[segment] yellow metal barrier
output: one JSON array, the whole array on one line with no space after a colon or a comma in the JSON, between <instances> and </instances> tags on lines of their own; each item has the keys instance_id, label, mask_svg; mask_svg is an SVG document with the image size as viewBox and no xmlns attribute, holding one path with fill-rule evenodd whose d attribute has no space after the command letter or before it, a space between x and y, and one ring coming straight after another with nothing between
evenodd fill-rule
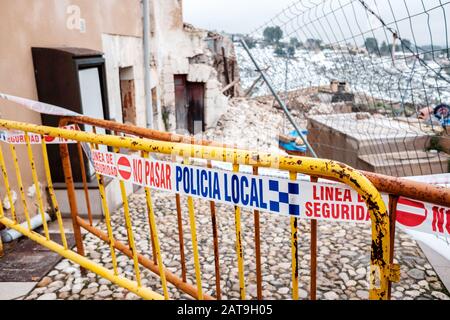
<instances>
[{"instance_id":1,"label":"yellow metal barrier","mask_svg":"<svg viewBox=\"0 0 450 320\"><path fill-rule=\"evenodd\" d=\"M393 264L397 201L400 197L450 208L450 193L447 188L421 182L361 171L374 185L379 191L389 194L390 231L390 263ZM220 143L215 141L199 139L191 136L186 136L123 124L112 121L91 118L84 116L77 116L73 117L65 117L60 120L60 126L64 126L70 123L87 124L92 125L94 129L98 127L113 130L120 133L148 139L219 147L232 149L236 149L237 145ZM313 219L309 221L310 227L310 300L316 300L317 288L317 231L318 221ZM254 220L254 235L257 296L259 300L263 299L262 288L262 279L260 225L260 217L259 210L253 210ZM212 232L214 243L216 286L216 298L221 299L220 271L217 222L220 217L216 216L215 201L210 201ZM180 195L176 193L176 201L179 243L181 259L182 279L186 283L186 268L185 264L183 230L181 218L181 208ZM318 178L333 179L318 176L310 176L310 181L316 183ZM253 175L258 175L258 167L253 165ZM388 299L390 299L391 282L398 282L391 280L389 286ZM398 270L393 270L393 274L399 276ZM211 161L207 160L207 165L211 169ZM392 279L397 279L394 275Z\"/></svg>"},{"instance_id":2,"label":"yellow metal barrier","mask_svg":"<svg viewBox=\"0 0 450 320\"><path fill-rule=\"evenodd\" d=\"M232 163L234 171L238 171L240 165L250 165L256 167L272 167L288 171L292 180L299 173L330 178L344 183L356 190L364 200L369 210L372 223L372 238L369 299L388 299L388 281L393 278L392 273L390 243L390 222L385 205L379 192L366 177L357 171L343 164L327 160L288 156L274 156L268 153L262 153L240 150L151 140L90 133L35 125L0 119L0 127L8 129L73 140L84 143L113 147L116 152L121 148L148 153L156 153L181 156L186 159L193 158L222 161ZM197 290L165 269L161 258L157 234L157 229L152 210L150 192L146 189L152 244L155 248L157 264L137 253L133 236L133 229L124 184L120 182L128 240L128 247L115 240L110 229L110 222L107 221L107 234L103 233L81 219L77 215L77 205L70 193L73 185L68 156L67 145L61 145L61 152L66 175L69 193L69 199L77 244L77 253L60 246L48 238L48 230L44 229L45 237L19 225L15 219L11 220L0 214L0 222L65 257L123 287L145 298L157 299L168 298L166 280L185 292L197 298L213 298L203 294L197 244L194 206L192 198L188 196L188 207L193 249ZM85 258L81 235L79 231L81 226L105 241L109 242L112 256L117 248L133 259L135 274L135 282L117 275L116 262L113 262L113 272L92 262ZM241 239L240 208L236 206L235 211L236 243L236 251L238 262L240 297L245 300L244 258ZM163 296L141 286L139 265L143 265L160 275L164 292ZM298 300L297 222L297 218L292 218L291 222L292 270L293 298ZM14 148L12 145L13 158L18 180L20 180L20 172ZM7 175L2 160L3 156L0 150L0 161L6 186ZM106 220L110 220L106 203L102 201ZM33 161L31 149L27 144L33 171ZM100 188L103 197L105 192ZM100 183L102 177L97 177ZM52 197L52 202L57 201Z\"/></svg>"},{"instance_id":3,"label":"yellow metal barrier","mask_svg":"<svg viewBox=\"0 0 450 320\"><path fill-rule=\"evenodd\" d=\"M7 218L3 217L0 221L4 225L21 233L32 240L45 247L74 262L108 280L146 299L163 299L162 296L146 288L140 286L135 282L119 276L114 275L114 273L107 269L72 251L67 249L53 241L47 239L41 235L13 222L13 221Z\"/></svg>"}]
</instances>

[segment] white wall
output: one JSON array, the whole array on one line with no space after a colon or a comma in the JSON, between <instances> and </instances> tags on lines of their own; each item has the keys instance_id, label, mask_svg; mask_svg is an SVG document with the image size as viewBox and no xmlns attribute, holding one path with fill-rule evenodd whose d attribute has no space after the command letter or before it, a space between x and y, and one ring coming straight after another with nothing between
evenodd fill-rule
<instances>
[{"instance_id":1,"label":"white wall","mask_svg":"<svg viewBox=\"0 0 450 320\"><path fill-rule=\"evenodd\" d=\"M207 35L207 31L194 29L187 31L183 28L182 9L179 0L157 0L152 2L151 12L152 42L152 52L156 64L153 68L154 72L151 74L157 74L157 81L160 87L160 91L163 109L169 110L169 131L174 131L176 127L175 116L175 99L174 74L188 74L188 81L206 83L205 102L205 121L207 127L214 126L221 115L226 111L228 104L228 100L221 92L221 86L217 78L217 74L214 68L205 64L189 64L189 58L202 54L211 55L206 43L204 40Z\"/></svg>"},{"instance_id":2,"label":"white wall","mask_svg":"<svg viewBox=\"0 0 450 320\"><path fill-rule=\"evenodd\" d=\"M142 38L116 35L102 34L102 39L103 51L105 55L108 90L108 94L110 113L110 118L122 123L122 108L120 84L119 68L133 67L133 76L135 87L135 91L137 122L137 126L146 127L145 97L144 84L143 53L143 47Z\"/></svg>"}]
</instances>

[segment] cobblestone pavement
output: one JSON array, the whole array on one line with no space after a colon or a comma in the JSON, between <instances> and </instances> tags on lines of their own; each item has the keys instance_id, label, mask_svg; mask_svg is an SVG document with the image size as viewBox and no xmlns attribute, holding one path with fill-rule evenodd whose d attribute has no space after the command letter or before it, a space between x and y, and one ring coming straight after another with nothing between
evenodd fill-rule
<instances>
[{"instance_id":1,"label":"cobblestone pavement","mask_svg":"<svg viewBox=\"0 0 450 320\"><path fill-rule=\"evenodd\" d=\"M370 225L330 223L318 222L318 299L368 299L367 269L369 265L370 235ZM288 218L261 213L261 249L262 253L263 293L265 299L291 299L290 230ZM81 278L79 267L66 260L62 260L38 285L25 299L93 299L97 300L124 299L139 299L139 297L91 273ZM449 295L434 271L415 242L406 234L398 231L395 243L396 250L395 259L401 266L401 282L393 285L392 299L449 299ZM234 214L232 206L217 205L219 232L221 282L224 299L238 299L239 289L235 244ZM181 275L175 200L173 195L154 191L153 199L165 266L174 273ZM204 293L215 295L214 260L209 203L195 198L196 216ZM253 233L253 216L251 212L242 211L242 232L245 263L245 270L247 297L252 299L256 298L256 275L255 271ZM130 204L136 241L139 251L149 256L151 251L147 221L145 198L144 194L135 194L130 197ZM309 278L309 221L299 220L299 271L300 299L308 298ZM88 233L84 240L87 257L107 267L112 269L109 246ZM182 198L183 207L184 233L188 275L188 282L194 283L194 269L186 202L186 198ZM119 210L113 216L114 233L116 238L123 242L127 239L123 211ZM141 268L143 285L162 293L159 279L148 270ZM133 263L126 256L118 254L119 273L133 280ZM171 299L192 299L185 294L180 293L174 286L169 285ZM99 222L99 227L106 231L104 224Z\"/></svg>"}]
</instances>

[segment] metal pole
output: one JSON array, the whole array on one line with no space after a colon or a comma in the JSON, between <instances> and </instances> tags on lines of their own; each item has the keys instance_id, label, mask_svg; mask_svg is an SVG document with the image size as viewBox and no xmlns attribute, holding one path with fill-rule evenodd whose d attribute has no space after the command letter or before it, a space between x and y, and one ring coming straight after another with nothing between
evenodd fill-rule
<instances>
[{"instance_id":1,"label":"metal pole","mask_svg":"<svg viewBox=\"0 0 450 320\"><path fill-rule=\"evenodd\" d=\"M147 128L153 128L154 126L153 116L152 95L151 91L150 70L150 54L151 56L150 47L150 17L149 0L142 0L143 4L143 28L144 26L143 35L144 73L145 99Z\"/></svg>"},{"instance_id":2,"label":"metal pole","mask_svg":"<svg viewBox=\"0 0 450 320\"><path fill-rule=\"evenodd\" d=\"M285 70L285 101L286 107L289 103L288 94L288 72L289 58L286 53Z\"/></svg>"},{"instance_id":3,"label":"metal pole","mask_svg":"<svg viewBox=\"0 0 450 320\"><path fill-rule=\"evenodd\" d=\"M265 72L261 69L251 53L244 39L240 39L240 41L255 66L257 70L261 75L264 81L277 101L284 111L288 118L290 122L293 126L313 156L315 158L319 158L315 152L295 122L291 114L284 103L276 92L265 74Z\"/></svg>"}]
</instances>

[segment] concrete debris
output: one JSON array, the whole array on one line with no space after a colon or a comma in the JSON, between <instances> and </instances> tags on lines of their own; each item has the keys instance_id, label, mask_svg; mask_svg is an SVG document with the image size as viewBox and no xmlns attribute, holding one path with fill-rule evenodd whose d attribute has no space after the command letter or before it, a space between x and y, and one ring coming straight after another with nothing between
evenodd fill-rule
<instances>
[{"instance_id":1,"label":"concrete debris","mask_svg":"<svg viewBox=\"0 0 450 320\"><path fill-rule=\"evenodd\" d=\"M8 195L5 195L5 196L2 203L5 210L7 210L11 209L11 205L9 201ZM17 199L17 193L13 190L11 190L11 197L14 205L16 203Z\"/></svg>"},{"instance_id":2,"label":"concrete debris","mask_svg":"<svg viewBox=\"0 0 450 320\"><path fill-rule=\"evenodd\" d=\"M314 106L309 110L308 115L325 115L334 113L334 110L332 106L333 105L320 103L320 104Z\"/></svg>"},{"instance_id":3,"label":"concrete debris","mask_svg":"<svg viewBox=\"0 0 450 320\"><path fill-rule=\"evenodd\" d=\"M34 184L30 186L27 190L27 196L30 198L34 198L36 195L36 185ZM39 185L39 190L42 190L42 186L40 182L38 183Z\"/></svg>"},{"instance_id":4,"label":"concrete debris","mask_svg":"<svg viewBox=\"0 0 450 320\"><path fill-rule=\"evenodd\" d=\"M203 138L225 143L234 143L241 147L277 153L283 152L278 147L278 137L280 133L287 134L294 129L284 114L282 110L273 107L271 101L262 99L253 100L242 98L234 98L229 100L228 111L220 117L215 127L207 129ZM306 126L306 121L300 113L296 111L292 114L301 128Z\"/></svg>"}]
</instances>

